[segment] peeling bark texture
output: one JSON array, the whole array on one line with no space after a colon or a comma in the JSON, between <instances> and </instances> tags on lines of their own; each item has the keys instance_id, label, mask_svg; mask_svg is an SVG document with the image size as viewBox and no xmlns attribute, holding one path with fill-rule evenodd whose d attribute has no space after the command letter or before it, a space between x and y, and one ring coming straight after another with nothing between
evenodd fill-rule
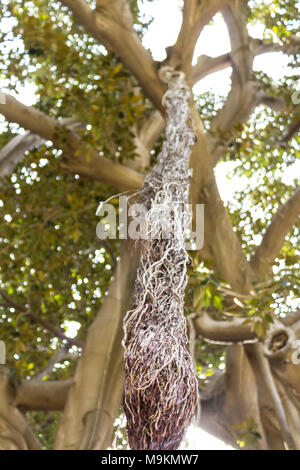
<instances>
[{"instance_id":1,"label":"peeling bark texture","mask_svg":"<svg viewBox=\"0 0 300 470\"><path fill-rule=\"evenodd\" d=\"M185 206L188 202L189 182L191 174L189 167L190 148L195 141L195 134L186 124L189 114L188 101L190 97L190 92L184 81L184 75L166 67L162 71L162 76L168 84L168 90L162 99L168 114L165 140L156 166L146 178L139 200L147 206L146 223L146 236L142 243L141 262L137 278L134 310L128 312L124 320L125 374L124 407L127 419L127 429L130 448L139 450L154 449L164 450L177 449L183 437L185 430L195 413L198 395L197 390L197 381L194 373L192 360L186 348L187 341L186 324L183 311L184 305L184 292L187 280L186 270L187 254L185 248L185 236L190 216L187 212Z\"/></svg>"}]
</instances>

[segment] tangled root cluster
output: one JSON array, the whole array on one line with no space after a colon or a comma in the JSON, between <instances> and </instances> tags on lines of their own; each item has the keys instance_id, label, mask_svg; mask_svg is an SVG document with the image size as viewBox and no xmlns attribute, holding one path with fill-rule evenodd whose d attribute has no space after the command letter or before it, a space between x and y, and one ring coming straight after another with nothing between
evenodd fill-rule
<instances>
[{"instance_id":1,"label":"tangled root cluster","mask_svg":"<svg viewBox=\"0 0 300 470\"><path fill-rule=\"evenodd\" d=\"M145 450L149 449L170 450L178 448L186 429L197 409L198 388L191 357L186 347L187 343L186 322L184 316L184 295L187 279L186 270L187 254L185 248L186 231L191 215L184 206L188 201L189 184L191 173L189 166L190 147L195 143L195 133L186 125L189 114L188 102L191 94L185 83L184 75L166 67L162 71L162 78L168 83L168 90L162 99L168 114L165 140L157 164L145 180L139 201L147 206L146 223L147 231L145 239L141 241L141 263L137 276L134 309L128 312L124 320L125 374L124 408L127 419L127 429L129 444L132 449Z\"/></svg>"}]
</instances>

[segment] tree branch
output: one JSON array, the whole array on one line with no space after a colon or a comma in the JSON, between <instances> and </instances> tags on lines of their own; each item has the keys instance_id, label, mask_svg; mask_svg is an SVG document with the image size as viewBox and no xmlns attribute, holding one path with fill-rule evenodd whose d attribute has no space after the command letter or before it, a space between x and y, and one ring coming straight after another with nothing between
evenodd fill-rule
<instances>
[{"instance_id":1,"label":"tree branch","mask_svg":"<svg viewBox=\"0 0 300 470\"><path fill-rule=\"evenodd\" d=\"M18 163L24 156L25 152L29 151L43 144L46 141L41 136L34 134L29 131L28 130L25 134L21 134L16 136L6 145L0 150L0 179L12 172ZM66 118L59 121L62 125L67 127L69 130L73 131L80 126L80 122L72 118Z\"/></svg>"},{"instance_id":2,"label":"tree branch","mask_svg":"<svg viewBox=\"0 0 300 470\"><path fill-rule=\"evenodd\" d=\"M226 148L225 143L221 146L215 134L229 133L234 129L236 125L245 121L258 103L259 105L259 97L260 85L252 79L253 63L255 55L255 49L247 30L247 19L246 2L243 0L236 0L227 4L222 11L229 33L232 50L230 56L232 67L232 83L231 90L223 107L212 120L211 127L210 147L214 160L215 165Z\"/></svg>"},{"instance_id":3,"label":"tree branch","mask_svg":"<svg viewBox=\"0 0 300 470\"><path fill-rule=\"evenodd\" d=\"M257 384L250 364L246 356L244 346L240 344L233 344L227 348L226 357L225 388L225 393L223 405L223 412L234 430L238 424L245 420L252 418L258 426L258 431L261 436L254 448L255 449L268 450L268 443L265 434L264 428L261 421L259 405ZM239 406L237 406L237 396L239 400ZM237 437L239 438L238 432L235 430ZM249 448L253 449L253 445ZM248 347L253 346L248 344Z\"/></svg>"},{"instance_id":4,"label":"tree branch","mask_svg":"<svg viewBox=\"0 0 300 470\"><path fill-rule=\"evenodd\" d=\"M277 112L284 111L287 109L287 105L285 100L283 98L270 95L267 94L263 92L262 91L259 95L259 104L263 104L263 105L272 109Z\"/></svg>"},{"instance_id":5,"label":"tree branch","mask_svg":"<svg viewBox=\"0 0 300 470\"><path fill-rule=\"evenodd\" d=\"M281 319L281 322L287 327L292 326L299 321L300 321L300 310L297 310L297 311L289 313L286 317Z\"/></svg>"},{"instance_id":6,"label":"tree branch","mask_svg":"<svg viewBox=\"0 0 300 470\"><path fill-rule=\"evenodd\" d=\"M38 315L34 313L29 309L15 301L5 292L0 288L0 294L5 301L12 307L21 312L29 316L37 323L43 326L47 330L54 334L54 336L63 340L67 342L66 347L70 347L74 345L78 347L83 348L84 344L82 341L76 338L70 338L65 335L63 330L57 327L47 320L42 318Z\"/></svg>"},{"instance_id":7,"label":"tree branch","mask_svg":"<svg viewBox=\"0 0 300 470\"><path fill-rule=\"evenodd\" d=\"M214 174L204 188L204 192L200 201L205 204L205 217L204 230L205 248L211 255L214 261L215 267L222 275L230 285L232 289L240 294L247 294L251 291L252 285L250 265L247 261L236 232L234 232L231 220L229 215L220 196Z\"/></svg>"},{"instance_id":8,"label":"tree branch","mask_svg":"<svg viewBox=\"0 0 300 470\"><path fill-rule=\"evenodd\" d=\"M252 342L257 341L256 337L249 324L244 324L244 319L239 319L237 318L231 321L216 321L211 318L208 313L203 311L195 316L194 325L197 336L201 336L205 339L222 344L246 342Z\"/></svg>"},{"instance_id":9,"label":"tree branch","mask_svg":"<svg viewBox=\"0 0 300 470\"><path fill-rule=\"evenodd\" d=\"M233 53L239 48L235 47L235 51L229 52L217 57L212 57L204 55L199 56L198 60L195 66L192 67L192 83L194 84L209 74L217 72L226 68L232 66L234 60L233 57ZM284 52L288 53L290 51L287 50L288 46L281 45L273 43L265 43L261 40L256 39L249 36L248 38L249 48L255 57L261 55L268 53L277 52ZM300 51L300 43L295 41L294 44L296 48Z\"/></svg>"},{"instance_id":10,"label":"tree branch","mask_svg":"<svg viewBox=\"0 0 300 470\"><path fill-rule=\"evenodd\" d=\"M199 56L198 60L195 66L192 67L191 76L191 82L193 86L202 79L209 75L225 69L232 66L232 53L227 53L220 56L214 57L203 55ZM165 122L164 119L159 111L154 111L150 116L150 117L142 121L138 135L139 140L143 148L143 152L149 152L163 131L165 126ZM266 93L261 93L255 100L255 101L245 108L244 119L247 118L254 104L263 104L277 111L282 111L286 109L286 103L283 99L267 95ZM262 47L257 47L254 52L255 56L266 53ZM219 124L218 122L215 126L216 128Z\"/></svg>"},{"instance_id":11,"label":"tree branch","mask_svg":"<svg viewBox=\"0 0 300 470\"><path fill-rule=\"evenodd\" d=\"M41 450L42 448L38 438L35 436L25 420L23 415L16 407L15 401L16 395L16 388L12 378L11 371L5 367L1 367L0 370L0 450Z\"/></svg>"},{"instance_id":12,"label":"tree branch","mask_svg":"<svg viewBox=\"0 0 300 470\"><path fill-rule=\"evenodd\" d=\"M273 217L270 224L267 229L260 245L257 249L251 261L251 266L256 279L262 278L266 274L276 257L280 252L283 243L287 234L289 233L293 226L297 221L300 215L300 186L288 201L280 207Z\"/></svg>"},{"instance_id":13,"label":"tree branch","mask_svg":"<svg viewBox=\"0 0 300 470\"><path fill-rule=\"evenodd\" d=\"M273 52L282 52L288 54L300 54L300 38L296 36L293 36L280 43L266 42L260 39L254 39L255 45L257 49L257 54L261 54Z\"/></svg>"},{"instance_id":14,"label":"tree branch","mask_svg":"<svg viewBox=\"0 0 300 470\"><path fill-rule=\"evenodd\" d=\"M79 174L83 176L88 176L112 186L119 190L137 190L142 186L143 178L139 173L118 163L115 163L101 156L87 143L82 141L79 136L60 123L35 108L26 106L21 103L9 95L5 95L5 104L0 104L0 111L9 122L14 122L47 140L51 140L56 145L63 150L65 159L61 166L66 171L75 174Z\"/></svg>"},{"instance_id":15,"label":"tree branch","mask_svg":"<svg viewBox=\"0 0 300 470\"><path fill-rule=\"evenodd\" d=\"M217 72L231 66L232 64L231 53L227 53L220 56L215 57L205 56L207 55L202 55L198 57L196 65L193 66L192 69L191 79L193 84L195 84L203 78L210 74Z\"/></svg>"},{"instance_id":16,"label":"tree branch","mask_svg":"<svg viewBox=\"0 0 300 470\"><path fill-rule=\"evenodd\" d=\"M203 28L205 27L217 12L221 9L223 5L227 3L227 0L206 0L200 2L196 0L185 0L181 28L175 45L170 50L170 65L175 67L179 66L185 72L187 80L190 81L190 75L191 65L194 53L195 46Z\"/></svg>"},{"instance_id":17,"label":"tree branch","mask_svg":"<svg viewBox=\"0 0 300 470\"><path fill-rule=\"evenodd\" d=\"M300 118L299 114L298 114L287 129L283 134L281 141L284 144L288 143L300 130Z\"/></svg>"},{"instance_id":18,"label":"tree branch","mask_svg":"<svg viewBox=\"0 0 300 470\"><path fill-rule=\"evenodd\" d=\"M55 449L106 449L111 441L113 425L119 411L122 398L123 384L123 357L121 341L123 335L122 322L124 314L130 308L132 300L132 294L139 258L139 254L131 240L126 240L123 244L117 268L107 296L93 322L89 328L85 347L81 357L78 362L73 386L70 391L64 413L57 436Z\"/></svg>"},{"instance_id":19,"label":"tree branch","mask_svg":"<svg viewBox=\"0 0 300 470\"><path fill-rule=\"evenodd\" d=\"M80 24L100 42L119 56L124 64L131 72L135 77L141 86L144 92L157 108L164 112L161 100L164 92L164 88L162 83L158 77L157 72L150 54L144 49L138 36L133 27L132 15L126 0L105 0L97 1L96 10L92 10L84 0L60 0L62 4L66 5L74 14Z\"/></svg>"},{"instance_id":20,"label":"tree branch","mask_svg":"<svg viewBox=\"0 0 300 470\"><path fill-rule=\"evenodd\" d=\"M17 389L16 402L16 406L24 411L31 410L41 410L45 411L52 410L62 410L64 409L68 393L73 381L71 378L67 380L57 381L41 381L35 380L27 381L23 381Z\"/></svg>"},{"instance_id":21,"label":"tree branch","mask_svg":"<svg viewBox=\"0 0 300 470\"><path fill-rule=\"evenodd\" d=\"M282 432L283 438L290 450L296 449L294 440L287 421L284 409L271 372L268 360L263 355L261 343L249 346L245 346L245 351L250 362L257 381L266 391L273 406Z\"/></svg>"}]
</instances>

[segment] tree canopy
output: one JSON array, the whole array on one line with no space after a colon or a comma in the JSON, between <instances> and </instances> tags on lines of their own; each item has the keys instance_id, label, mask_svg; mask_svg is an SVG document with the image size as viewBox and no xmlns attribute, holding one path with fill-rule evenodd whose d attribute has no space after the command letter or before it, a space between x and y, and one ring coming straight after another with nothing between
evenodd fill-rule
<instances>
[{"instance_id":1,"label":"tree canopy","mask_svg":"<svg viewBox=\"0 0 300 470\"><path fill-rule=\"evenodd\" d=\"M221 96L211 90L195 95L190 110L198 140L190 157L193 170L190 195L191 202L205 204L205 238L203 250L190 251L189 280L184 301L193 344L202 405L201 426L234 446L254 448L299 448L300 383L297 365L291 362L292 343L300 334L299 232L300 228L299 152L300 106L295 92L299 89L299 3L295 0L258 1L232 0L185 0L182 5L182 24L176 43L167 49L164 62L154 61L141 42L152 20L144 15L145 0L65 0L49 2L42 0L6 0L1 2L1 86L0 112L3 116L0 139L0 339L6 342L7 370L1 365L2 383L12 382L19 422L1 397L0 419L19 430L20 440L0 436L0 448L52 448L56 435L56 448L105 448L111 445L114 421L121 412L122 380L122 319L130 305L138 258L129 241L96 239L97 206L108 198L118 208L117 194L140 190L145 174L154 166L163 139L166 114L161 100L166 89L157 72L165 63L184 72L191 88L203 78L229 67L232 72L229 95ZM195 45L205 26L212 24L217 15L222 15L228 30L232 50L219 57L200 56L192 63ZM255 57L269 53L287 56L289 63L279 79L254 68ZM219 165L234 186L240 177L245 183L225 204L220 196L214 172ZM21 87L33 88L37 102L30 108L14 97ZM250 35L255 26L260 26L260 38ZM124 446L125 437L120 430L117 445ZM96 414L107 410L100 424Z\"/></svg>"}]
</instances>

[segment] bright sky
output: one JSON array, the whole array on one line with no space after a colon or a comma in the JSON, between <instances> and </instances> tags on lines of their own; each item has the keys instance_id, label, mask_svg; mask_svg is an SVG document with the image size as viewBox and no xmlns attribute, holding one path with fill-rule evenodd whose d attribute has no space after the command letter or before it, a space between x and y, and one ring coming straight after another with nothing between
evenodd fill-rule
<instances>
[{"instance_id":1,"label":"bright sky","mask_svg":"<svg viewBox=\"0 0 300 470\"><path fill-rule=\"evenodd\" d=\"M180 27L181 17L179 6L182 2L181 0L156 0L152 2L145 2L142 7L147 16L153 16L154 20L149 29L144 39L144 46L150 49L155 60L161 60L165 58L165 48L174 44ZM217 15L214 24L205 28L196 46L195 61L201 53L215 57L231 50L227 31L221 16ZM198 450L226 450L231 449L222 442L201 430L191 427L188 433L189 449ZM195 86L195 92L200 93L211 89L219 94L226 95L230 87L230 69L213 74ZM221 195L224 200L229 200L233 193L233 186L235 191L243 188L246 184L247 180L238 178L232 183L225 176L235 163L231 162L218 165L216 175ZM255 67L271 75L275 78L279 78L287 64L287 58L279 54L266 54L255 59ZM28 86L24 89L19 89L18 99L28 106L35 102L34 86ZM67 325L67 335L71 337L75 336L79 325L75 321ZM261 37L262 28L257 27L250 30L251 35L255 37ZM294 177L294 171L290 168L290 174ZM6 84L0 82L0 87Z\"/></svg>"}]
</instances>

